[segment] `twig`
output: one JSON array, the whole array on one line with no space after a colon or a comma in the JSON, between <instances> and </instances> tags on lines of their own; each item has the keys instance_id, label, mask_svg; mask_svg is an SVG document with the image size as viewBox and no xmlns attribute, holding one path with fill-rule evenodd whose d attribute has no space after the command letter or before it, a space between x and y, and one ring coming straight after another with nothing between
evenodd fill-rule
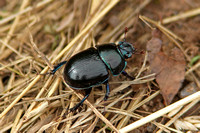
<instances>
[{"instance_id":1,"label":"twig","mask_svg":"<svg viewBox=\"0 0 200 133\"><path fill-rule=\"evenodd\" d=\"M136 128L149 122L156 119L157 118L164 115L165 114L175 109L188 103L192 101L200 98L200 91L197 92L189 96L174 103L158 111L156 111L156 112L149 115L131 124L119 130L120 132L121 133L129 132L130 131L136 129Z\"/></svg>"},{"instance_id":2,"label":"twig","mask_svg":"<svg viewBox=\"0 0 200 133\"><path fill-rule=\"evenodd\" d=\"M161 21L162 24L167 24L172 22L177 21L181 19L192 17L200 14L200 8L195 8L197 9L193 9L189 11L182 13L179 14L171 17L166 18Z\"/></svg>"}]
</instances>

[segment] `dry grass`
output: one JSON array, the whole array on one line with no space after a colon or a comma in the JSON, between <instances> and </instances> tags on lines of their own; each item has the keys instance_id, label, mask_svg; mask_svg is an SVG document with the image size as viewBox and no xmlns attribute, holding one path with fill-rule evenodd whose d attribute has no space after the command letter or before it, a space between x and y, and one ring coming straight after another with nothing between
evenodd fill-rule
<instances>
[{"instance_id":1,"label":"dry grass","mask_svg":"<svg viewBox=\"0 0 200 133\"><path fill-rule=\"evenodd\" d=\"M48 72L55 64L70 58L70 56L82 50L95 45L110 42L116 42L122 40L124 36L124 26L129 28L127 39L130 42L137 42L136 46L140 49L144 49L146 43L149 39L151 35L151 29L157 28L166 36L166 40L170 41L183 52L187 61L187 66L186 79L191 82L195 82L200 89L199 76L199 62L192 66L188 65L192 61L192 57L186 51L187 47L183 47L184 39L180 37L165 25L198 15L200 14L199 8L189 10L171 17L164 18L161 22L151 19L145 15L145 10L149 4L155 4L150 0L138 1L100 0L93 0L83 1L79 0L71 1L57 0L59 1L47 0L40 1L20 0L12 0L0 8L0 39L0 108L1 112L0 117L0 132L94 132L126 132L131 131L141 126L146 129L150 125L144 125L149 122L159 128L156 132L172 132L182 132L182 129L192 131L196 131L200 129L200 120L199 116L188 116L180 117L193 107L198 105L200 98L200 91L183 99L179 99L174 103L162 109L157 108L154 113L145 110L146 105L160 94L156 90L157 84L153 82L155 75L146 73L149 69L147 62L147 53L134 57L134 61L129 60L127 70L131 73L137 73L135 81L123 81L119 77L115 78L110 82L111 88L110 97L106 103L103 102L104 94L104 90L94 90L84 105L78 112L74 112L62 117L66 110L66 108L70 108L83 98L82 94L68 87L63 81L61 70L57 72L54 76L46 75L40 75ZM137 16L144 10L143 16ZM155 121L159 116L163 119ZM148 26L144 26L143 20ZM165 118L165 124L161 123Z\"/></svg>"}]
</instances>

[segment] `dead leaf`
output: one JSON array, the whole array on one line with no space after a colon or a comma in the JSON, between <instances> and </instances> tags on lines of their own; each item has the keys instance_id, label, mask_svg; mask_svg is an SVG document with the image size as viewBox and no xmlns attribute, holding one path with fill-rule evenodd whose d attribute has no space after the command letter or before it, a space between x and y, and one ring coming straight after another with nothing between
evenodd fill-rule
<instances>
[{"instance_id":1,"label":"dead leaf","mask_svg":"<svg viewBox=\"0 0 200 133\"><path fill-rule=\"evenodd\" d=\"M198 91L200 91L196 84L194 83L196 82L191 82L182 89L181 90L179 93L179 97L182 98L183 98L197 92Z\"/></svg>"},{"instance_id":2,"label":"dead leaf","mask_svg":"<svg viewBox=\"0 0 200 133\"><path fill-rule=\"evenodd\" d=\"M172 49L171 51L171 55L167 55L161 51L162 43L162 42L159 38L155 37L154 37L147 43L147 47L148 55L149 55L148 59L150 66L151 71L152 73L156 73L156 81L159 85L161 92L162 95L166 104L166 105L170 104L174 97L178 92L181 86L184 79L185 73L185 65L186 67L184 56L182 52L177 48Z\"/></svg>"},{"instance_id":3,"label":"dead leaf","mask_svg":"<svg viewBox=\"0 0 200 133\"><path fill-rule=\"evenodd\" d=\"M0 3L0 8L1 8L5 7L7 3L6 0L1 0Z\"/></svg>"}]
</instances>

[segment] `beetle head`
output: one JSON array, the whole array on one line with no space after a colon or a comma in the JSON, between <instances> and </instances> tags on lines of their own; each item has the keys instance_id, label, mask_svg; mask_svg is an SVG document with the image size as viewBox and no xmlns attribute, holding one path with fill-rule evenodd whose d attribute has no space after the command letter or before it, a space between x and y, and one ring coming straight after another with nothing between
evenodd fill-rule
<instances>
[{"instance_id":1,"label":"beetle head","mask_svg":"<svg viewBox=\"0 0 200 133\"><path fill-rule=\"evenodd\" d=\"M136 49L133 47L131 43L123 41L121 41L120 43L119 41L118 48L125 59L129 58L133 55L131 54L134 54Z\"/></svg>"}]
</instances>

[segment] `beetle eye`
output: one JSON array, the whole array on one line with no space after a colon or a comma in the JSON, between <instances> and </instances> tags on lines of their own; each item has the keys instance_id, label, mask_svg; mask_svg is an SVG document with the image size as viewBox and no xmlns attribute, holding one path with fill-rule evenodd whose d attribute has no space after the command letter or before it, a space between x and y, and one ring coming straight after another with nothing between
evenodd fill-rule
<instances>
[{"instance_id":1,"label":"beetle eye","mask_svg":"<svg viewBox=\"0 0 200 133\"><path fill-rule=\"evenodd\" d=\"M133 54L129 52L128 51L125 55L126 58L130 58L132 55Z\"/></svg>"}]
</instances>

